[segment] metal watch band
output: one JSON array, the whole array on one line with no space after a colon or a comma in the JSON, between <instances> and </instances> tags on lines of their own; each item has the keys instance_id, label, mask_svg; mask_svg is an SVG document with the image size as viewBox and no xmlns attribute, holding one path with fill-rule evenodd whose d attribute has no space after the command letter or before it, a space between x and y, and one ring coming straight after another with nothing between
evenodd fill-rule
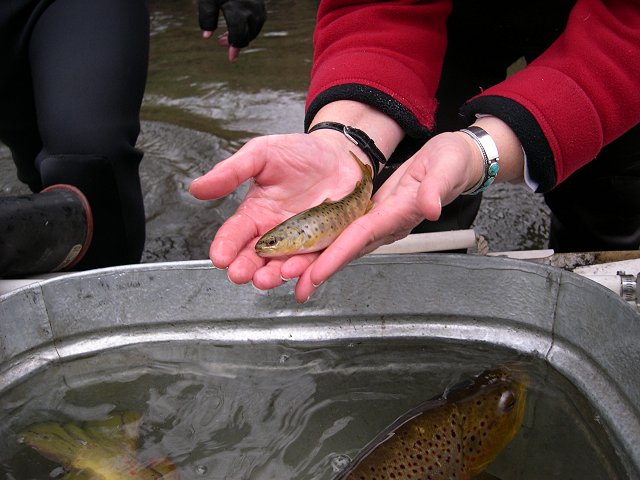
<instances>
[{"instance_id":1,"label":"metal watch band","mask_svg":"<svg viewBox=\"0 0 640 480\"><path fill-rule=\"evenodd\" d=\"M367 156L371 161L373 168L373 175L374 179L378 175L380 168L384 167L387 161L384 155L378 148L373 140L363 131L351 126L346 126L340 123L327 121L318 123L309 129L307 134L319 129L332 129L342 132L349 140L360 148Z\"/></svg>"},{"instance_id":2,"label":"metal watch band","mask_svg":"<svg viewBox=\"0 0 640 480\"><path fill-rule=\"evenodd\" d=\"M499 156L497 146L489 134L482 128L475 126L471 126L465 129L459 130L470 136L479 148L483 158L483 174L479 181L470 189L462 193L462 195L475 195L480 193L487 189L494 181L499 170Z\"/></svg>"}]
</instances>

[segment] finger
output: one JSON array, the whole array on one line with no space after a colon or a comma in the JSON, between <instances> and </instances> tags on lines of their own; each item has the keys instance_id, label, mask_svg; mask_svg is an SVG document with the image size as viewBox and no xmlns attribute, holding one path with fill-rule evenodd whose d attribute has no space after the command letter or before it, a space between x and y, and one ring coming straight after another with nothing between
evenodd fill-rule
<instances>
[{"instance_id":1,"label":"finger","mask_svg":"<svg viewBox=\"0 0 640 480\"><path fill-rule=\"evenodd\" d=\"M244 161L250 161L250 159L230 162L230 158L219 163L204 175L193 180L189 186L189 191L196 199L205 200L220 198L225 196L232 192L252 176L247 166L244 168L233 168Z\"/></svg>"},{"instance_id":2,"label":"finger","mask_svg":"<svg viewBox=\"0 0 640 480\"><path fill-rule=\"evenodd\" d=\"M286 260L282 265L280 273L284 281L301 276L303 272L307 269L320 254L316 252L317 253L301 254L295 255Z\"/></svg>"},{"instance_id":3,"label":"finger","mask_svg":"<svg viewBox=\"0 0 640 480\"><path fill-rule=\"evenodd\" d=\"M312 266L310 278L314 286L318 286L338 271L345 265L359 256L363 250L367 245L375 240L375 235L371 225L366 221L360 222L356 221L347 228L334 243L329 246Z\"/></svg>"},{"instance_id":4,"label":"finger","mask_svg":"<svg viewBox=\"0 0 640 480\"><path fill-rule=\"evenodd\" d=\"M241 49L233 46L230 46L228 50L228 60L230 63L234 63L237 59L239 55Z\"/></svg>"},{"instance_id":5,"label":"finger","mask_svg":"<svg viewBox=\"0 0 640 480\"><path fill-rule=\"evenodd\" d=\"M213 34L213 32L211 31L202 31L202 38L206 40L212 38Z\"/></svg>"},{"instance_id":6,"label":"finger","mask_svg":"<svg viewBox=\"0 0 640 480\"><path fill-rule=\"evenodd\" d=\"M228 32L229 31L225 32L218 37L217 40L218 45L225 47L226 47L230 46L228 36Z\"/></svg>"},{"instance_id":7,"label":"finger","mask_svg":"<svg viewBox=\"0 0 640 480\"><path fill-rule=\"evenodd\" d=\"M310 268L308 268L300 277L294 289L294 295L298 303L303 303L307 302L316 289L316 288L310 280Z\"/></svg>"},{"instance_id":8,"label":"finger","mask_svg":"<svg viewBox=\"0 0 640 480\"><path fill-rule=\"evenodd\" d=\"M253 276L253 283L258 289L265 290L271 289L281 285L285 282L281 276L281 267L284 261L281 259L270 259L263 267L258 269Z\"/></svg>"},{"instance_id":9,"label":"finger","mask_svg":"<svg viewBox=\"0 0 640 480\"><path fill-rule=\"evenodd\" d=\"M227 268L239 255L242 249L254 239L258 238L258 227L253 219L241 213L237 213L231 217L218 229L210 248L209 255L215 267L220 268Z\"/></svg>"},{"instance_id":10,"label":"finger","mask_svg":"<svg viewBox=\"0 0 640 480\"><path fill-rule=\"evenodd\" d=\"M232 156L216 165L208 172L202 176L192 181L189 187L189 191L194 197L202 200L220 198L232 192L247 180L259 175L266 163L266 149L261 146L263 142L260 137L250 141Z\"/></svg>"},{"instance_id":11,"label":"finger","mask_svg":"<svg viewBox=\"0 0 640 480\"><path fill-rule=\"evenodd\" d=\"M321 284L351 261L379 246L386 243L390 243L398 237L398 232L407 230L419 223L420 218L411 211L402 211L392 205L394 201L377 205L372 211L356 220L343 231L340 235L319 257L310 268L309 281L316 287Z\"/></svg>"},{"instance_id":12,"label":"finger","mask_svg":"<svg viewBox=\"0 0 640 480\"><path fill-rule=\"evenodd\" d=\"M424 180L419 189L417 199L418 206L425 218L431 221L437 221L440 217L442 209L442 202L441 193L437 190L440 184L431 180Z\"/></svg>"},{"instance_id":13,"label":"finger","mask_svg":"<svg viewBox=\"0 0 640 480\"><path fill-rule=\"evenodd\" d=\"M214 166L209 172L193 180L188 187L189 193L196 198L202 200L207 200L220 198L232 192L244 182L236 170L226 164L229 159L227 159Z\"/></svg>"},{"instance_id":14,"label":"finger","mask_svg":"<svg viewBox=\"0 0 640 480\"><path fill-rule=\"evenodd\" d=\"M301 275L296 285L295 292L296 299L300 302L305 303L316 289L353 259L358 257L360 253L366 244L366 241L356 240L356 243L343 243L341 238L343 234L347 238L353 239L354 235L346 230L341 236L316 259Z\"/></svg>"},{"instance_id":15,"label":"finger","mask_svg":"<svg viewBox=\"0 0 640 480\"><path fill-rule=\"evenodd\" d=\"M460 195L463 186L459 181L457 176L449 171L449 166L445 163L439 162L433 166L429 172L423 179L417 191L417 206L427 220L433 221L437 221L440 217L443 205L447 205Z\"/></svg>"},{"instance_id":16,"label":"finger","mask_svg":"<svg viewBox=\"0 0 640 480\"><path fill-rule=\"evenodd\" d=\"M336 240L315 259L300 276L295 289L296 299L300 302L305 302L319 286L353 260L370 252L382 245L390 243L407 235L422 219L419 213L410 208L403 210L397 208L395 199L390 199L389 203L380 203L369 213L359 218L346 228Z\"/></svg>"},{"instance_id":17,"label":"finger","mask_svg":"<svg viewBox=\"0 0 640 480\"><path fill-rule=\"evenodd\" d=\"M218 37L217 43L221 46L228 47L228 60L231 64L236 61L239 55L241 49L230 44L229 39L229 32L227 31Z\"/></svg>"},{"instance_id":18,"label":"finger","mask_svg":"<svg viewBox=\"0 0 640 480\"><path fill-rule=\"evenodd\" d=\"M233 283L240 284L245 284L253 280L254 274L264 265L265 260L257 255L254 250L253 245L249 245L240 251L240 252L236 258L229 266L227 270L228 276Z\"/></svg>"}]
</instances>

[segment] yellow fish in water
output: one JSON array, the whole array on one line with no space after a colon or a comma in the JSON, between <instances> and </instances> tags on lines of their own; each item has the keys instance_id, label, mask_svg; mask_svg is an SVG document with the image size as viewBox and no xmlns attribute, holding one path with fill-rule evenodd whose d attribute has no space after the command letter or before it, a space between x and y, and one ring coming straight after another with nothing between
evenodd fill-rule
<instances>
[{"instance_id":1,"label":"yellow fish in water","mask_svg":"<svg viewBox=\"0 0 640 480\"><path fill-rule=\"evenodd\" d=\"M349 152L362 170L362 178L355 184L354 191L337 201L326 200L319 205L313 207L291 217L264 234L256 244L255 249L258 255L262 257L273 257L312 252L322 250L332 243L349 224L372 208L371 197L373 190L372 175L370 167L363 164L353 152Z\"/></svg>"},{"instance_id":2,"label":"yellow fish in water","mask_svg":"<svg viewBox=\"0 0 640 480\"><path fill-rule=\"evenodd\" d=\"M507 369L486 370L472 381L455 387L437 399L426 402L401 417L357 455L353 462L337 476L335 480L410 480L465 480L495 477L482 473L516 434L523 420L526 394L525 381L517 381Z\"/></svg>"},{"instance_id":3,"label":"yellow fish in water","mask_svg":"<svg viewBox=\"0 0 640 480\"><path fill-rule=\"evenodd\" d=\"M26 444L48 459L59 463L70 472L61 480L179 480L175 465L164 459L144 464L140 463L137 457L137 444L139 427L143 416L135 412L115 412L102 420L63 424L51 422L33 425L19 434L19 441Z\"/></svg>"}]
</instances>

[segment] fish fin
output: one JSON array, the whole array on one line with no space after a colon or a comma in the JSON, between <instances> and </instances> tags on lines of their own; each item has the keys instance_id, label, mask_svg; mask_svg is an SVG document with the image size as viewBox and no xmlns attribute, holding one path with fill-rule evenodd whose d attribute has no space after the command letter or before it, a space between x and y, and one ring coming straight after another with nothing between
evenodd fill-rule
<instances>
[{"instance_id":1,"label":"fish fin","mask_svg":"<svg viewBox=\"0 0 640 480\"><path fill-rule=\"evenodd\" d=\"M369 178L372 178L373 174L373 170L371 166L364 163L363 163L355 153L351 151L349 151L349 152L353 158L357 162L361 169L363 173L369 176Z\"/></svg>"},{"instance_id":2,"label":"fish fin","mask_svg":"<svg viewBox=\"0 0 640 480\"><path fill-rule=\"evenodd\" d=\"M177 480L176 467L167 459L159 459L140 465L137 461L137 445L139 434L139 427L142 421L142 414L137 412L113 412L104 419L87 421L80 424L72 422L64 424L51 422L32 425L20 434L19 439L45 457L60 464L66 469L71 471L64 476L64 480L92 480L105 476L99 472L118 473L123 468L129 469L134 463L137 470L146 473L145 478L155 478L167 480Z\"/></svg>"},{"instance_id":3,"label":"fish fin","mask_svg":"<svg viewBox=\"0 0 640 480\"><path fill-rule=\"evenodd\" d=\"M74 461L78 453L78 440L59 423L50 422L31 425L27 430L19 433L18 438L20 442L25 444L32 448L45 457L60 464L66 468L71 468Z\"/></svg>"},{"instance_id":4,"label":"fish fin","mask_svg":"<svg viewBox=\"0 0 640 480\"><path fill-rule=\"evenodd\" d=\"M99 451L104 455L121 451L135 456L137 446L138 430L142 418L141 414L133 412L111 413L105 420L95 420L84 422L80 425L72 422L64 424L53 422L47 422L33 425L19 434L19 440L35 450L43 456L62 465L67 469L78 468L76 464L80 458L88 455L88 451L94 452Z\"/></svg>"}]
</instances>

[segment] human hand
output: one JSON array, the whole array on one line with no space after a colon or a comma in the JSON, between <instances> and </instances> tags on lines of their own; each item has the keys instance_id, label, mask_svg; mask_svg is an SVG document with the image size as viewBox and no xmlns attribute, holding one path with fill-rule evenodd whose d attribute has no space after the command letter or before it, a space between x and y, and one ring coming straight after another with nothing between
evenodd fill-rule
<instances>
[{"instance_id":1,"label":"human hand","mask_svg":"<svg viewBox=\"0 0 640 480\"><path fill-rule=\"evenodd\" d=\"M237 58L241 49L247 46L259 33L266 20L266 10L263 0L198 0L199 21L200 27L203 31L203 38L208 39L213 36L213 31L217 28L220 8L227 24L228 31L221 36L218 41L220 45L229 47L228 58L230 62L234 62Z\"/></svg>"},{"instance_id":2,"label":"human hand","mask_svg":"<svg viewBox=\"0 0 640 480\"><path fill-rule=\"evenodd\" d=\"M409 234L412 229L425 218L434 222L439 218L442 206L451 202L461 193L475 184L482 173L482 158L478 149L465 133L457 132L440 134L428 141L423 148L401 166L381 187L373 197L374 208L367 214L357 219L325 250L318 256L293 256L281 265L281 275L287 278L300 277L295 289L296 299L300 302L306 301L316 288L354 259L372 251L382 245L390 243Z\"/></svg>"},{"instance_id":3,"label":"human hand","mask_svg":"<svg viewBox=\"0 0 640 480\"><path fill-rule=\"evenodd\" d=\"M262 258L257 255L254 248L257 241L264 233L291 216L320 203L327 198L338 199L351 192L362 174L359 167L349 154L343 135L329 130L308 135L304 134L276 135L255 138L226 160L216 165L213 169L190 185L191 194L200 199L211 199L220 198L230 193L247 180L254 179L248 192L235 213L219 229L210 247L210 258L216 268L227 268L230 280L239 284L251 282L257 287L263 289L274 288L283 282L281 267L286 258ZM319 254L311 253L295 256L306 257L311 261Z\"/></svg>"}]
</instances>

